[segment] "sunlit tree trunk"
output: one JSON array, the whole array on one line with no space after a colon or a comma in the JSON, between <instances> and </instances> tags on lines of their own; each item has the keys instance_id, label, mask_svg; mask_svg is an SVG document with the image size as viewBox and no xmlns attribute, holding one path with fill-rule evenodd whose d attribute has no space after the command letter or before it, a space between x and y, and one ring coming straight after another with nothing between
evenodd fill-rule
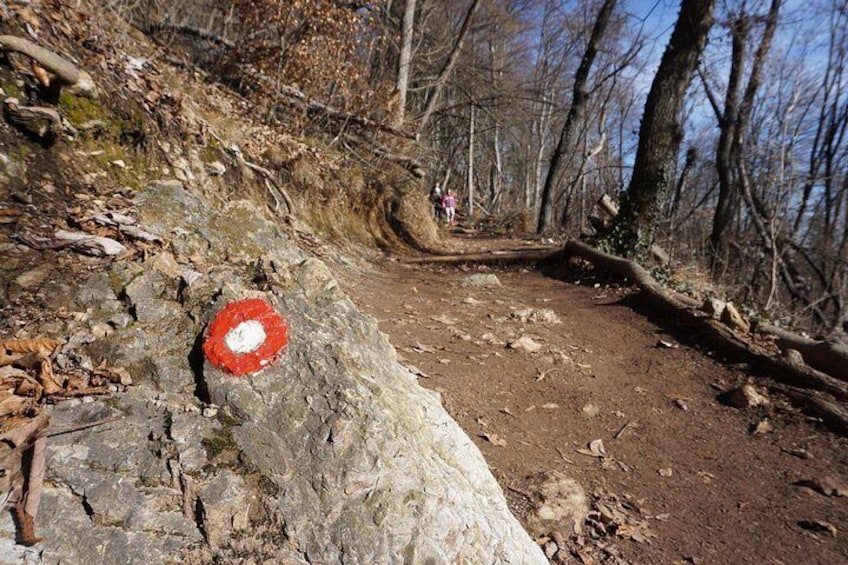
<instances>
[{"instance_id":1,"label":"sunlit tree trunk","mask_svg":"<svg viewBox=\"0 0 848 565\"><path fill-rule=\"evenodd\" d=\"M675 181L676 158L683 135L681 115L685 96L698 60L705 46L708 33L713 23L714 0L683 0L680 13L648 95L639 134L639 140L632 177L619 214L610 232L605 235L605 240L613 250L631 258L648 250L653 241L661 204Z\"/></svg>"}]
</instances>

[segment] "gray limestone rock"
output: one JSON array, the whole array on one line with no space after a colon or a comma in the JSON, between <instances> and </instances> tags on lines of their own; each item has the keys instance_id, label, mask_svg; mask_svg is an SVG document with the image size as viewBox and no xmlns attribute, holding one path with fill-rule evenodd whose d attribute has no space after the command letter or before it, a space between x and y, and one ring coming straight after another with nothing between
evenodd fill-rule
<instances>
[{"instance_id":1,"label":"gray limestone rock","mask_svg":"<svg viewBox=\"0 0 848 565\"><path fill-rule=\"evenodd\" d=\"M127 367L135 383L127 391L86 404L65 402L52 409L52 421L61 425L121 416L117 422L49 439L47 485L37 521L38 563L242 562L247 563L547 563L545 556L508 510L505 497L475 445L443 409L437 396L420 387L371 318L364 317L344 294L323 262L302 254L292 240L247 202L232 203L220 212L176 182L149 185L138 205L139 221L155 234L175 234L187 244L171 246L172 257L154 258L140 268L115 265L107 276L96 276L94 287L79 292L76 300L85 311L98 312L98 302L107 299L135 321L115 324L115 332L95 339L83 333L72 342L77 350L62 353ZM291 328L289 344L282 358L256 375L233 377L204 360L201 349L204 328L227 302L252 296L261 296L286 317ZM12 544L13 525L0 520L0 549L24 559L26 550ZM187 280L175 265L186 265L190 258L209 267Z\"/></svg>"}]
</instances>

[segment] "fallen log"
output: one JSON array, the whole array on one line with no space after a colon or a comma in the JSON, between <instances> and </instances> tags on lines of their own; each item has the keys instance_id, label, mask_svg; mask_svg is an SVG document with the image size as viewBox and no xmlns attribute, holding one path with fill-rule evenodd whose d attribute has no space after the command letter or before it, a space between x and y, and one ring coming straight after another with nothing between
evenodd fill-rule
<instances>
[{"instance_id":1,"label":"fallen log","mask_svg":"<svg viewBox=\"0 0 848 565\"><path fill-rule=\"evenodd\" d=\"M848 436L848 411L817 393L795 389L790 389L786 393L794 405L798 406L807 414L814 417L820 418L825 425L829 428L843 436Z\"/></svg>"},{"instance_id":2,"label":"fallen log","mask_svg":"<svg viewBox=\"0 0 848 565\"><path fill-rule=\"evenodd\" d=\"M643 298L659 311L673 317L684 325L697 332L705 342L730 360L748 363L755 371L776 381L797 387L825 392L842 401L848 400L848 383L834 378L792 358L778 358L766 349L747 340L726 326L696 310L689 308L659 285L644 268L632 261L605 253L579 241L569 241L563 250L564 257L578 257L614 274L628 279L639 288ZM848 435L848 417L836 410L829 409L836 405L812 394L789 396L795 404L806 413L820 417L827 426L839 434ZM827 414L827 418L821 416Z\"/></svg>"},{"instance_id":3,"label":"fallen log","mask_svg":"<svg viewBox=\"0 0 848 565\"><path fill-rule=\"evenodd\" d=\"M186 25L167 22L150 23L145 29L145 33L150 34L163 31L176 33L192 37L203 40L232 49L236 47L235 43L219 35L207 30Z\"/></svg>"}]
</instances>

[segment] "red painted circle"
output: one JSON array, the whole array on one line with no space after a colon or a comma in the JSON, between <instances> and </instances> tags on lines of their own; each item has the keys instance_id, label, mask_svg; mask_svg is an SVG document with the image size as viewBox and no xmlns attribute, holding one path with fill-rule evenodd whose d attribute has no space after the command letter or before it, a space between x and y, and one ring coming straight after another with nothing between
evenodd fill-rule
<instances>
[{"instance_id":1,"label":"red painted circle","mask_svg":"<svg viewBox=\"0 0 848 565\"><path fill-rule=\"evenodd\" d=\"M229 303L215 318L209 326L203 348L206 358L215 366L234 375L239 376L256 372L271 364L287 345L289 338L289 327L282 315L263 299L253 298ZM243 353L236 353L227 346L225 339L229 332L244 322L256 320L262 324L266 337L259 347L251 351Z\"/></svg>"}]
</instances>

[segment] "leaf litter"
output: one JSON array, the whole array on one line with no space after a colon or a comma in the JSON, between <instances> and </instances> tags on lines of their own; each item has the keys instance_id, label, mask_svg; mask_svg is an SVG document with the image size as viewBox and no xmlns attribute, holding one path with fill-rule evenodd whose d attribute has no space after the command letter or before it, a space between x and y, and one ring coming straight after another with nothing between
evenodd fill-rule
<instances>
[{"instance_id":1,"label":"leaf litter","mask_svg":"<svg viewBox=\"0 0 848 565\"><path fill-rule=\"evenodd\" d=\"M44 406L70 398L102 394L132 384L131 374L124 367L110 367L104 360L97 368L90 370L79 367L65 367L59 371L53 367L54 360L60 352L70 351L76 345L51 338L36 338L0 340L0 468L0 492L7 493L6 501L12 504L12 512L16 525L16 541L22 545L31 546L42 540L35 534L35 521L43 489L43 481L46 464L45 452L47 438L58 433L66 433L112 421L114 418L57 431L49 429L49 416Z\"/></svg>"}]
</instances>

